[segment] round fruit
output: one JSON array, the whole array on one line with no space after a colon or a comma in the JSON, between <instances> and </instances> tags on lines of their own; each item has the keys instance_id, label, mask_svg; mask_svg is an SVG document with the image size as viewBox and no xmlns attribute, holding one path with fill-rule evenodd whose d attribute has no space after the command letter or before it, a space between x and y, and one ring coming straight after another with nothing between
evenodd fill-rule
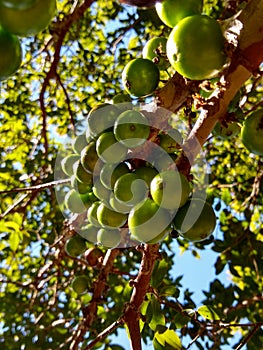
<instances>
[{"instance_id":1,"label":"round fruit","mask_svg":"<svg viewBox=\"0 0 263 350\"><path fill-rule=\"evenodd\" d=\"M203 0L183 0L185 1L177 0L165 0L161 2L157 2L156 6L156 10L159 17L162 21L164 23L168 26L172 28L176 26L179 21L188 16L191 16L196 14L200 14L202 12Z\"/></svg>"},{"instance_id":2,"label":"round fruit","mask_svg":"<svg viewBox=\"0 0 263 350\"><path fill-rule=\"evenodd\" d=\"M98 221L97 212L98 208L101 203L101 201L97 201L93 203L88 210L87 215L88 221L95 226L101 228L101 226L99 222Z\"/></svg>"},{"instance_id":3,"label":"round fruit","mask_svg":"<svg viewBox=\"0 0 263 350\"><path fill-rule=\"evenodd\" d=\"M94 245L97 241L97 233L99 229L99 228L90 223L86 225L85 225L78 230L79 235L90 242L94 243Z\"/></svg>"},{"instance_id":4,"label":"round fruit","mask_svg":"<svg viewBox=\"0 0 263 350\"><path fill-rule=\"evenodd\" d=\"M143 58L149 59L150 60L161 70L166 70L170 65L166 53L166 49L167 39L163 37L154 37L148 41L144 47L142 52Z\"/></svg>"},{"instance_id":5,"label":"round fruit","mask_svg":"<svg viewBox=\"0 0 263 350\"><path fill-rule=\"evenodd\" d=\"M116 182L114 186L114 194L117 200L118 200L126 204L126 205L133 206L140 202L145 198L147 197L148 192L148 188L146 184L143 180L139 178L139 176L134 173L129 173L121 176Z\"/></svg>"},{"instance_id":6,"label":"round fruit","mask_svg":"<svg viewBox=\"0 0 263 350\"><path fill-rule=\"evenodd\" d=\"M159 82L159 70L155 64L151 61L147 59L142 58L138 58L130 61L125 67L122 74L122 80L125 90L130 94L137 97L143 97L152 94L157 87Z\"/></svg>"},{"instance_id":7,"label":"round fruit","mask_svg":"<svg viewBox=\"0 0 263 350\"><path fill-rule=\"evenodd\" d=\"M72 154L68 155L61 160L61 167L64 173L69 176L72 176L74 172L73 170L73 166L76 161L79 160L79 156L75 154Z\"/></svg>"},{"instance_id":8,"label":"round fruit","mask_svg":"<svg viewBox=\"0 0 263 350\"><path fill-rule=\"evenodd\" d=\"M82 213L85 209L86 211L85 199L84 195L80 195L75 189L71 189L66 195L64 201L65 201L65 205L67 209L74 213Z\"/></svg>"},{"instance_id":9,"label":"round fruit","mask_svg":"<svg viewBox=\"0 0 263 350\"><path fill-rule=\"evenodd\" d=\"M91 173L86 171L82 165L81 160L79 159L74 163L73 168L73 174L79 182L84 183L90 185L92 185L93 181L93 177Z\"/></svg>"},{"instance_id":10,"label":"round fruit","mask_svg":"<svg viewBox=\"0 0 263 350\"><path fill-rule=\"evenodd\" d=\"M89 135L90 134L96 137L99 135L103 132L107 131L112 128L116 119L120 113L120 111L115 105L107 104L109 103L104 103L98 105L91 109L91 110L88 115L87 119Z\"/></svg>"},{"instance_id":11,"label":"round fruit","mask_svg":"<svg viewBox=\"0 0 263 350\"><path fill-rule=\"evenodd\" d=\"M245 120L241 130L241 135L242 141L246 148L251 152L258 155L263 155L263 108L261 108L256 111L252 112Z\"/></svg>"},{"instance_id":12,"label":"round fruit","mask_svg":"<svg viewBox=\"0 0 263 350\"><path fill-rule=\"evenodd\" d=\"M179 209L173 221L175 229L178 231L181 236L190 241L196 242L201 241L207 238L211 235L215 228L216 224L216 217L213 209L211 205L201 199L195 198L187 202L183 207Z\"/></svg>"},{"instance_id":13,"label":"round fruit","mask_svg":"<svg viewBox=\"0 0 263 350\"><path fill-rule=\"evenodd\" d=\"M96 247L92 247L87 250L85 254L85 258L89 265L92 266L96 266L101 259L102 259L104 255L100 248Z\"/></svg>"},{"instance_id":14,"label":"round fruit","mask_svg":"<svg viewBox=\"0 0 263 350\"><path fill-rule=\"evenodd\" d=\"M0 22L3 27L10 32L16 34L20 36L28 36L35 35L44 30L48 26L55 15L56 9L56 0L36 0L30 8L22 9L9 8L4 6L0 4Z\"/></svg>"},{"instance_id":15,"label":"round fruit","mask_svg":"<svg viewBox=\"0 0 263 350\"><path fill-rule=\"evenodd\" d=\"M0 4L6 7L14 9L24 9L29 8L34 5L34 3L38 0L0 0Z\"/></svg>"},{"instance_id":16,"label":"round fruit","mask_svg":"<svg viewBox=\"0 0 263 350\"><path fill-rule=\"evenodd\" d=\"M97 215L98 221L103 228L114 229L114 228L118 228L123 226L127 220L127 215L123 213L117 212L111 209L103 203L101 203L97 210Z\"/></svg>"},{"instance_id":17,"label":"round fruit","mask_svg":"<svg viewBox=\"0 0 263 350\"><path fill-rule=\"evenodd\" d=\"M226 57L224 53L224 39L221 28L218 22L214 19L205 15L195 15L182 19L174 28L170 34L167 43L167 55L170 62L174 69L183 76L190 79L197 80L209 79L217 75L222 68L226 60Z\"/></svg>"},{"instance_id":18,"label":"round fruit","mask_svg":"<svg viewBox=\"0 0 263 350\"><path fill-rule=\"evenodd\" d=\"M170 133L160 133L159 136L160 143L158 144L168 153L173 153L177 151L180 146L183 142L183 139L181 134L178 130L174 129L170 131L168 132Z\"/></svg>"},{"instance_id":19,"label":"round fruit","mask_svg":"<svg viewBox=\"0 0 263 350\"><path fill-rule=\"evenodd\" d=\"M87 247L86 246L86 241L81 236L77 235L75 235L68 239L65 246L65 250L67 254L73 257L76 257L82 254L86 251Z\"/></svg>"},{"instance_id":20,"label":"round fruit","mask_svg":"<svg viewBox=\"0 0 263 350\"><path fill-rule=\"evenodd\" d=\"M73 188L80 194L85 194L89 193L92 189L92 180L91 178L91 183L85 183L81 182L77 179L75 175L74 174L71 178L71 184L72 188Z\"/></svg>"},{"instance_id":21,"label":"round fruit","mask_svg":"<svg viewBox=\"0 0 263 350\"><path fill-rule=\"evenodd\" d=\"M96 142L96 150L99 157L106 163L118 163L124 160L127 154L127 149L124 145L117 141L113 133L114 132L108 132L102 133L99 137Z\"/></svg>"},{"instance_id":22,"label":"round fruit","mask_svg":"<svg viewBox=\"0 0 263 350\"><path fill-rule=\"evenodd\" d=\"M215 126L212 132L213 134L214 135L221 139L225 140L237 135L240 131L240 125L239 127L238 123L234 122L231 123L226 126L222 125L219 121Z\"/></svg>"},{"instance_id":23,"label":"round fruit","mask_svg":"<svg viewBox=\"0 0 263 350\"><path fill-rule=\"evenodd\" d=\"M4 29L0 25L0 53L1 51L0 60L0 81L6 79L17 71L21 64L22 58L22 51L20 43L17 37Z\"/></svg>"},{"instance_id":24,"label":"round fruit","mask_svg":"<svg viewBox=\"0 0 263 350\"><path fill-rule=\"evenodd\" d=\"M131 233L133 237L137 240L141 242L148 243L155 242L155 240L158 236L158 241L165 237L168 231L167 230L171 222L171 218L169 212L163 208L159 207L153 200L148 198L143 202L134 207L131 211L128 217L128 226Z\"/></svg>"},{"instance_id":25,"label":"round fruit","mask_svg":"<svg viewBox=\"0 0 263 350\"><path fill-rule=\"evenodd\" d=\"M120 93L116 95L115 95L112 100L115 105L117 106L121 113L122 112L133 108L133 105L131 101L132 101L130 95L126 93Z\"/></svg>"},{"instance_id":26,"label":"round fruit","mask_svg":"<svg viewBox=\"0 0 263 350\"><path fill-rule=\"evenodd\" d=\"M100 179L102 183L105 187L109 189L113 189L115 183L119 177L130 172L128 165L124 162L123 162L119 164L118 165L110 163L106 163L102 168L100 174Z\"/></svg>"},{"instance_id":27,"label":"round fruit","mask_svg":"<svg viewBox=\"0 0 263 350\"><path fill-rule=\"evenodd\" d=\"M85 275L79 275L74 278L71 284L71 286L76 293L78 294L82 294L86 292L90 285L90 282L87 276Z\"/></svg>"},{"instance_id":28,"label":"round fruit","mask_svg":"<svg viewBox=\"0 0 263 350\"><path fill-rule=\"evenodd\" d=\"M138 168L136 168L134 173L141 179L145 181L148 188L150 187L150 184L152 180L158 173L159 172L155 169L151 167L146 166L142 166Z\"/></svg>"},{"instance_id":29,"label":"round fruit","mask_svg":"<svg viewBox=\"0 0 263 350\"><path fill-rule=\"evenodd\" d=\"M100 180L100 178L97 178L94 183L93 190L94 195L99 199L102 201L106 201L104 202L108 203L111 192L111 190L105 187Z\"/></svg>"},{"instance_id":30,"label":"round fruit","mask_svg":"<svg viewBox=\"0 0 263 350\"><path fill-rule=\"evenodd\" d=\"M178 208L185 204L188 199L190 192L190 187L189 183L184 175L177 171L171 170L167 170L155 176L151 182L150 188L150 192L153 199L157 205L170 210L173 210Z\"/></svg>"},{"instance_id":31,"label":"round fruit","mask_svg":"<svg viewBox=\"0 0 263 350\"><path fill-rule=\"evenodd\" d=\"M150 133L150 127L147 118L141 113L137 111L133 110L129 110L120 114L116 121L114 125L114 134L117 140L122 144L129 148L134 148L138 146L143 144L147 139Z\"/></svg>"},{"instance_id":32,"label":"round fruit","mask_svg":"<svg viewBox=\"0 0 263 350\"><path fill-rule=\"evenodd\" d=\"M120 202L115 196L112 192L109 198L109 203L113 210L114 210L120 213L124 213L125 214L130 212L131 208L131 206L124 203L125 202Z\"/></svg>"},{"instance_id":33,"label":"round fruit","mask_svg":"<svg viewBox=\"0 0 263 350\"><path fill-rule=\"evenodd\" d=\"M72 148L75 153L80 154L84 147L87 146L87 141L86 134L80 134L82 135L78 135L74 140L73 138L72 144Z\"/></svg>"},{"instance_id":34,"label":"round fruit","mask_svg":"<svg viewBox=\"0 0 263 350\"><path fill-rule=\"evenodd\" d=\"M81 155L81 163L85 170L90 173L93 173L94 170L97 162L99 159L96 149L96 143L95 141L92 141L82 150Z\"/></svg>"},{"instance_id":35,"label":"round fruit","mask_svg":"<svg viewBox=\"0 0 263 350\"><path fill-rule=\"evenodd\" d=\"M117 229L110 230L103 228L98 231L97 240L98 244L111 249L116 247L120 244L121 238L121 234L119 230Z\"/></svg>"}]
</instances>

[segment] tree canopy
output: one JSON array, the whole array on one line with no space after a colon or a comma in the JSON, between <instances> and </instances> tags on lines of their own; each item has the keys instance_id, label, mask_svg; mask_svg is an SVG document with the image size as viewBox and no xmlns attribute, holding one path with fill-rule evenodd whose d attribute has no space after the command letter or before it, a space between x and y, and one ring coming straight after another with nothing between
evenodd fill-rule
<instances>
[{"instance_id":1,"label":"tree canopy","mask_svg":"<svg viewBox=\"0 0 263 350\"><path fill-rule=\"evenodd\" d=\"M263 52L263 0L203 0L203 13L217 20L224 31L227 62L219 76L208 80L197 81L184 78L171 67L161 72L159 86L150 97L133 100L143 105L152 103L171 113L190 130L184 141L184 152L191 155L192 161L186 161L182 152L176 165L194 183L201 182L207 200L214 208L217 219L217 228L209 238L200 242L190 242L173 234L156 244L141 244L113 249L100 248L101 255L91 262L86 253L95 245L87 240L85 252L72 257L65 248L69 238L76 235L73 224L80 220L81 215L69 216L59 195L69 182L66 176L60 176L60 158L65 155L72 139L82 134L89 111L100 103L112 103L112 99L124 89L121 78L125 65L134 58L142 57L142 50L149 39L156 36L168 37L171 29L161 22L154 7L146 8L126 5L116 0L57 0L57 13L48 28L34 36L20 37L23 51L23 60L20 69L11 77L0 82L0 239L0 347L5 350L106 349L123 349L122 344L113 343L109 335L125 327L129 335L132 350L140 350L142 342L152 345L155 350L164 349L218 349L231 343L236 332L241 331L234 349L258 350L263 342L263 260L263 181L262 156L250 152L242 143L240 131L228 138L214 129L234 125L242 126L247 116L263 107L263 87L262 72ZM194 270L194 260L199 258L206 249L216 252L216 260L211 262L217 276L203 293L202 305L198 306L192 295L192 286L183 286L173 259L175 255L189 251L193 253L193 274L203 273ZM73 277L85 274L90 284L86 293L78 294L72 287ZM191 166L200 155L206 160L200 165L205 180L195 178L195 170ZM228 269L231 279L226 287L219 278Z\"/></svg>"}]
</instances>

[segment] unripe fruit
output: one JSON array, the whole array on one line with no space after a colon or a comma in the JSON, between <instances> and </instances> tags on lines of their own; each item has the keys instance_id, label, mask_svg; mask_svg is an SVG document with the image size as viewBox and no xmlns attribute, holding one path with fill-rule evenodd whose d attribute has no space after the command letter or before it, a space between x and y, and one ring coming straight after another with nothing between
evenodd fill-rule
<instances>
[{"instance_id":1,"label":"unripe fruit","mask_svg":"<svg viewBox=\"0 0 263 350\"><path fill-rule=\"evenodd\" d=\"M78 294L84 294L87 290L89 288L90 284L89 278L85 275L79 275L74 278L71 284L72 289Z\"/></svg>"},{"instance_id":2,"label":"unripe fruit","mask_svg":"<svg viewBox=\"0 0 263 350\"><path fill-rule=\"evenodd\" d=\"M97 239L98 243L98 244L104 246L105 248L109 248L111 249L116 247L120 244L121 238L121 234L119 230L117 229L110 230L108 229L103 228L98 231Z\"/></svg>"},{"instance_id":3,"label":"unripe fruit","mask_svg":"<svg viewBox=\"0 0 263 350\"><path fill-rule=\"evenodd\" d=\"M74 236L68 239L65 246L65 250L67 254L73 257L76 257L84 253L87 248L86 245L86 241L82 237L77 234L77 235Z\"/></svg>"}]
</instances>

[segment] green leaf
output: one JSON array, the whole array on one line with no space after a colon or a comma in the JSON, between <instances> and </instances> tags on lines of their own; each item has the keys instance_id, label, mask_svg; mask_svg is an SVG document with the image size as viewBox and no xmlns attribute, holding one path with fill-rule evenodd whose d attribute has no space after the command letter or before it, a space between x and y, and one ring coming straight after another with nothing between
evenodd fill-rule
<instances>
[{"instance_id":1,"label":"green leaf","mask_svg":"<svg viewBox=\"0 0 263 350\"><path fill-rule=\"evenodd\" d=\"M169 267L167 261L166 263L165 259L160 260L162 261L157 261L154 267L154 270L151 279L151 286L155 288L159 288L157 287L160 285L164 278L167 272Z\"/></svg>"},{"instance_id":2,"label":"green leaf","mask_svg":"<svg viewBox=\"0 0 263 350\"><path fill-rule=\"evenodd\" d=\"M218 314L216 313L212 307L205 305L201 306L197 309L197 311L198 313L206 319L212 320L220 320L220 318Z\"/></svg>"},{"instance_id":3,"label":"green leaf","mask_svg":"<svg viewBox=\"0 0 263 350\"><path fill-rule=\"evenodd\" d=\"M149 322L149 326L154 332L156 328L156 327L161 325L164 326L165 326L166 323L165 318L161 309L160 303L154 298L155 299L152 299L150 303L152 310L152 316L150 324Z\"/></svg>"},{"instance_id":4,"label":"green leaf","mask_svg":"<svg viewBox=\"0 0 263 350\"><path fill-rule=\"evenodd\" d=\"M9 241L10 247L12 251L16 251L18 247L21 240L21 235L19 231L15 231L11 232L11 233L9 237Z\"/></svg>"},{"instance_id":5,"label":"green leaf","mask_svg":"<svg viewBox=\"0 0 263 350\"><path fill-rule=\"evenodd\" d=\"M161 332L157 331L154 336L154 340L156 340L162 348L161 349L177 350L181 350L182 349L182 345L179 337L175 332L174 330L166 329L165 331ZM156 346L155 350L159 350Z\"/></svg>"},{"instance_id":6,"label":"green leaf","mask_svg":"<svg viewBox=\"0 0 263 350\"><path fill-rule=\"evenodd\" d=\"M191 319L189 316L179 313L177 313L174 318L173 321L173 323L177 329L179 329L185 326Z\"/></svg>"}]
</instances>

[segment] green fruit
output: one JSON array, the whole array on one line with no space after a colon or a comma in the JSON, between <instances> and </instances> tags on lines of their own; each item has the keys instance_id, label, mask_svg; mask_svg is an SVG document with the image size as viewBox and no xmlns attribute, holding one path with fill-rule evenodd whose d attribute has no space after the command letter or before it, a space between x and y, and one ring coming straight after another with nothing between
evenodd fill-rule
<instances>
[{"instance_id":1,"label":"green fruit","mask_svg":"<svg viewBox=\"0 0 263 350\"><path fill-rule=\"evenodd\" d=\"M97 233L99 229L98 227L93 225L94 224L89 223L89 224L82 226L78 231L79 235L90 242L95 244L96 242L97 244Z\"/></svg>"},{"instance_id":2,"label":"green fruit","mask_svg":"<svg viewBox=\"0 0 263 350\"><path fill-rule=\"evenodd\" d=\"M78 235L73 236L67 240L65 247L65 250L67 254L73 257L76 257L82 254L86 251L87 247L86 246L86 241L82 237L77 234Z\"/></svg>"},{"instance_id":3,"label":"green fruit","mask_svg":"<svg viewBox=\"0 0 263 350\"><path fill-rule=\"evenodd\" d=\"M263 156L263 108L261 108L251 113L245 120L241 130L241 138L243 143L248 150L253 153L259 155Z\"/></svg>"},{"instance_id":4,"label":"green fruit","mask_svg":"<svg viewBox=\"0 0 263 350\"><path fill-rule=\"evenodd\" d=\"M124 145L117 141L113 133L114 132L105 132L100 135L96 142L96 150L99 157L106 163L118 163L124 160L127 154L128 149Z\"/></svg>"},{"instance_id":5,"label":"green fruit","mask_svg":"<svg viewBox=\"0 0 263 350\"><path fill-rule=\"evenodd\" d=\"M215 126L212 132L213 134L214 135L223 140L229 139L235 136L240 133L240 126L235 122L233 122L225 126L219 122L215 125Z\"/></svg>"},{"instance_id":6,"label":"green fruit","mask_svg":"<svg viewBox=\"0 0 263 350\"><path fill-rule=\"evenodd\" d=\"M123 162L119 164L118 165L110 163L108 163L104 164L101 170L100 175L100 179L102 183L105 187L109 189L113 189L115 183L119 177L130 172L129 168L127 164Z\"/></svg>"},{"instance_id":7,"label":"green fruit","mask_svg":"<svg viewBox=\"0 0 263 350\"><path fill-rule=\"evenodd\" d=\"M203 0L165 0L161 2L157 2L156 6L156 10L159 17L162 21L164 23L168 26L172 28L176 26L183 18L197 14L199 14L202 12Z\"/></svg>"},{"instance_id":8,"label":"green fruit","mask_svg":"<svg viewBox=\"0 0 263 350\"><path fill-rule=\"evenodd\" d=\"M36 0L31 7L24 9L18 9L5 7L5 6L0 4L0 22L3 27L10 32L16 34L20 36L28 36L35 35L44 30L48 26L55 15L56 9L56 0Z\"/></svg>"},{"instance_id":9,"label":"green fruit","mask_svg":"<svg viewBox=\"0 0 263 350\"><path fill-rule=\"evenodd\" d=\"M142 52L143 58L149 59L150 60L161 70L166 70L170 65L166 53L166 49L167 39L163 37L154 37L148 41L144 47Z\"/></svg>"},{"instance_id":10,"label":"green fruit","mask_svg":"<svg viewBox=\"0 0 263 350\"><path fill-rule=\"evenodd\" d=\"M82 135L78 135L74 140L73 138L72 144L72 148L74 151L76 153L80 155L83 148L87 146L88 143L87 142L86 134L80 134Z\"/></svg>"},{"instance_id":11,"label":"green fruit","mask_svg":"<svg viewBox=\"0 0 263 350\"><path fill-rule=\"evenodd\" d=\"M99 136L102 132L108 131L113 128L114 123L120 113L120 110L114 105L109 104L107 103L103 103L105 104L100 104L91 109L91 110L88 115L87 119L88 127L89 134L93 135L95 137Z\"/></svg>"},{"instance_id":12,"label":"green fruit","mask_svg":"<svg viewBox=\"0 0 263 350\"><path fill-rule=\"evenodd\" d=\"M150 188L150 192L153 199L157 205L170 210L178 209L180 207L185 204L188 199L190 192L190 187L189 183L184 175L177 171L171 170L166 171L162 172L154 177L151 183Z\"/></svg>"},{"instance_id":13,"label":"green fruit","mask_svg":"<svg viewBox=\"0 0 263 350\"><path fill-rule=\"evenodd\" d=\"M156 240L160 240L164 238L168 233L171 222L171 218L169 212L165 209L158 206L153 200L148 198L143 202L134 207L131 211L128 217L128 226L131 233L133 237L137 240L141 242L148 243L156 243Z\"/></svg>"},{"instance_id":14,"label":"green fruit","mask_svg":"<svg viewBox=\"0 0 263 350\"><path fill-rule=\"evenodd\" d=\"M131 206L124 203L125 202L120 202L115 196L112 192L109 198L109 204L113 210L117 211L118 212L123 213L125 214L130 212L131 208Z\"/></svg>"},{"instance_id":15,"label":"green fruit","mask_svg":"<svg viewBox=\"0 0 263 350\"><path fill-rule=\"evenodd\" d=\"M79 160L79 156L76 154L71 154L69 155L68 155L61 160L61 167L64 173L69 176L72 176L74 172L73 167L74 163Z\"/></svg>"},{"instance_id":16,"label":"green fruit","mask_svg":"<svg viewBox=\"0 0 263 350\"><path fill-rule=\"evenodd\" d=\"M112 230L108 230L108 229L103 228L98 231L97 239L98 243L98 244L110 249L115 248L120 244L121 240L121 235L120 231L116 229Z\"/></svg>"},{"instance_id":17,"label":"green fruit","mask_svg":"<svg viewBox=\"0 0 263 350\"><path fill-rule=\"evenodd\" d=\"M16 72L20 66L22 61L22 51L20 43L17 37L4 29L0 25L0 53L1 51L0 60L0 81L5 80Z\"/></svg>"},{"instance_id":18,"label":"green fruit","mask_svg":"<svg viewBox=\"0 0 263 350\"><path fill-rule=\"evenodd\" d=\"M136 169L135 168L134 174L135 174L141 179L145 181L148 188L150 187L150 184L152 180L158 173L159 172L155 169L151 167L146 166L142 166Z\"/></svg>"},{"instance_id":19,"label":"green fruit","mask_svg":"<svg viewBox=\"0 0 263 350\"><path fill-rule=\"evenodd\" d=\"M66 195L64 201L65 201L65 205L67 209L74 213L81 213L86 210L86 209L88 205L86 205L87 203L85 199L85 195L80 195L75 189L71 189Z\"/></svg>"},{"instance_id":20,"label":"green fruit","mask_svg":"<svg viewBox=\"0 0 263 350\"><path fill-rule=\"evenodd\" d=\"M0 5L2 5L6 7L18 10L25 9L29 8L35 4L37 0L0 0Z\"/></svg>"},{"instance_id":21,"label":"green fruit","mask_svg":"<svg viewBox=\"0 0 263 350\"><path fill-rule=\"evenodd\" d=\"M88 210L87 214L87 218L90 223L97 227L101 228L101 226L98 220L97 212L99 205L100 207L101 201L97 201L93 203Z\"/></svg>"},{"instance_id":22,"label":"green fruit","mask_svg":"<svg viewBox=\"0 0 263 350\"><path fill-rule=\"evenodd\" d=\"M139 176L134 173L129 173L121 176L116 182L114 186L114 194L117 200L126 204L126 205L133 206L140 202L145 198L147 197L148 192L148 188L146 184L143 180L139 178Z\"/></svg>"},{"instance_id":23,"label":"green fruit","mask_svg":"<svg viewBox=\"0 0 263 350\"><path fill-rule=\"evenodd\" d=\"M150 127L147 118L141 113L137 111L133 110L129 110L124 112L120 114L116 121L114 125L114 134L116 138L120 143L129 148L134 148L141 145L146 141L149 136L150 132Z\"/></svg>"},{"instance_id":24,"label":"green fruit","mask_svg":"<svg viewBox=\"0 0 263 350\"><path fill-rule=\"evenodd\" d=\"M71 284L72 289L78 294L84 294L88 289L90 285L90 283L89 278L85 275L79 275L74 278Z\"/></svg>"},{"instance_id":25,"label":"green fruit","mask_svg":"<svg viewBox=\"0 0 263 350\"><path fill-rule=\"evenodd\" d=\"M115 95L112 100L114 105L115 104L120 111L121 112L132 109L133 107L132 101L130 95L126 93L120 93L116 95Z\"/></svg>"},{"instance_id":26,"label":"green fruit","mask_svg":"<svg viewBox=\"0 0 263 350\"><path fill-rule=\"evenodd\" d=\"M175 229L177 230L182 237L190 241L196 242L201 241L207 238L211 235L215 228L216 224L216 217L213 209L211 205L201 199L195 198L187 202L183 207L179 209L173 221Z\"/></svg>"},{"instance_id":27,"label":"green fruit","mask_svg":"<svg viewBox=\"0 0 263 350\"><path fill-rule=\"evenodd\" d=\"M77 178L74 174L71 178L71 184L72 188L73 188L80 194L85 194L89 193L92 189L92 178L90 183L85 182L87 183L80 182Z\"/></svg>"},{"instance_id":28,"label":"green fruit","mask_svg":"<svg viewBox=\"0 0 263 350\"><path fill-rule=\"evenodd\" d=\"M105 187L100 180L100 178L97 178L94 183L93 190L94 195L99 199L104 202L108 203L111 192L111 190Z\"/></svg>"},{"instance_id":29,"label":"green fruit","mask_svg":"<svg viewBox=\"0 0 263 350\"><path fill-rule=\"evenodd\" d=\"M112 229L122 227L125 223L127 220L127 215L123 213L117 212L113 210L111 210L108 206L103 203L101 203L98 208L97 211L97 216L99 224L104 228Z\"/></svg>"},{"instance_id":30,"label":"green fruit","mask_svg":"<svg viewBox=\"0 0 263 350\"><path fill-rule=\"evenodd\" d=\"M93 175L89 172L86 171L83 166L80 159L79 159L74 163L73 168L73 177L74 175L79 182L80 182L91 186L93 183Z\"/></svg>"},{"instance_id":31,"label":"green fruit","mask_svg":"<svg viewBox=\"0 0 263 350\"><path fill-rule=\"evenodd\" d=\"M226 60L226 57L224 53L224 39L221 28L218 22L214 19L205 15L194 15L183 19L176 25L170 34L167 43L167 55L170 62L174 69L183 76L190 79L197 80L209 79L216 76L221 70Z\"/></svg>"},{"instance_id":32,"label":"green fruit","mask_svg":"<svg viewBox=\"0 0 263 350\"><path fill-rule=\"evenodd\" d=\"M82 150L81 155L81 163L85 170L90 173L93 173L94 170L97 162L99 159L96 149L96 143L95 141L92 141Z\"/></svg>"},{"instance_id":33,"label":"green fruit","mask_svg":"<svg viewBox=\"0 0 263 350\"><path fill-rule=\"evenodd\" d=\"M183 143L183 139L181 134L178 130L174 129L166 133L160 133L159 136L159 142L160 140L159 146L163 148L167 153L173 153L177 151Z\"/></svg>"},{"instance_id":34,"label":"green fruit","mask_svg":"<svg viewBox=\"0 0 263 350\"><path fill-rule=\"evenodd\" d=\"M151 61L147 59L141 58L137 58L130 61L125 67L122 74L122 80L125 90L131 95L138 97L144 97L152 94L157 87L159 83L159 70L155 64Z\"/></svg>"}]
</instances>

